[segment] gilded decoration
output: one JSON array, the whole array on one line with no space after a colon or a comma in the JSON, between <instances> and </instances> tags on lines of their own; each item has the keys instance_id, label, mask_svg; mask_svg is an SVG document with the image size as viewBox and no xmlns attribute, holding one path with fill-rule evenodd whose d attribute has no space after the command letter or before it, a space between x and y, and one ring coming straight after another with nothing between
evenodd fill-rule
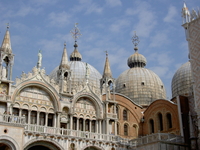
<instances>
[{"instance_id":1,"label":"gilded decoration","mask_svg":"<svg viewBox=\"0 0 200 150\"><path fill-rule=\"evenodd\" d=\"M8 95L8 85L3 83L1 84L0 85L0 94Z\"/></svg>"}]
</instances>

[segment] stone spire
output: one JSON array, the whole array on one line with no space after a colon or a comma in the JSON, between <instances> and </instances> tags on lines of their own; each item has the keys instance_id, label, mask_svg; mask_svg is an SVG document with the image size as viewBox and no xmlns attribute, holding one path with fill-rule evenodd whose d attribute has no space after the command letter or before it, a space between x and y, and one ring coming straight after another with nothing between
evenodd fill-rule
<instances>
[{"instance_id":1,"label":"stone spire","mask_svg":"<svg viewBox=\"0 0 200 150\"><path fill-rule=\"evenodd\" d=\"M1 51L4 51L6 53L11 54L12 52L11 44L10 37L9 29L9 25L8 23L7 28L2 44L1 49Z\"/></svg>"},{"instance_id":2,"label":"stone spire","mask_svg":"<svg viewBox=\"0 0 200 150\"><path fill-rule=\"evenodd\" d=\"M68 69L69 71L70 68L68 64L68 59L66 47L66 43L65 41L64 46L61 62L59 68L60 69Z\"/></svg>"},{"instance_id":3,"label":"stone spire","mask_svg":"<svg viewBox=\"0 0 200 150\"><path fill-rule=\"evenodd\" d=\"M81 35L79 28L77 27L78 23L75 23L75 25L71 32L73 39L74 37L75 42L74 46L74 50L70 56L70 61L81 61L82 57L80 53L79 52L77 46L78 48L77 40Z\"/></svg>"},{"instance_id":4,"label":"stone spire","mask_svg":"<svg viewBox=\"0 0 200 150\"><path fill-rule=\"evenodd\" d=\"M7 80L11 81L12 79L12 70L14 62L14 54L12 52L10 36L9 29L9 24L7 24L7 29L3 40L2 45L0 49L0 79Z\"/></svg>"},{"instance_id":5,"label":"stone spire","mask_svg":"<svg viewBox=\"0 0 200 150\"><path fill-rule=\"evenodd\" d=\"M112 73L110 67L108 56L108 52L106 50L106 59L104 67L103 78L107 78L105 77L109 78L112 78Z\"/></svg>"}]
</instances>

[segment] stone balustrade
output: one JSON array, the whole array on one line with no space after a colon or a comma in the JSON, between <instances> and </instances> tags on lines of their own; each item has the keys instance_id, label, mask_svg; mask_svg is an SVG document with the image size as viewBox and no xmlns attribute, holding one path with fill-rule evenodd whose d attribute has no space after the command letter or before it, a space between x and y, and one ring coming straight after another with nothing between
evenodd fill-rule
<instances>
[{"instance_id":1,"label":"stone balustrade","mask_svg":"<svg viewBox=\"0 0 200 150\"><path fill-rule=\"evenodd\" d=\"M10 96L4 94L0 94L0 101L5 101L6 99L6 101L10 99Z\"/></svg>"},{"instance_id":2,"label":"stone balustrade","mask_svg":"<svg viewBox=\"0 0 200 150\"><path fill-rule=\"evenodd\" d=\"M41 135L45 134L49 136L60 136L67 137L84 138L90 140L99 140L116 142L118 143L127 145L132 146L144 145L144 144L156 142L161 141L177 143L184 143L184 140L182 136L178 136L173 134L165 133L158 133L152 134L135 139L131 140L129 139L125 139L118 136L106 134L101 134L93 132L82 131L78 130L72 130L68 129L60 128L45 126L38 125L32 124L25 124L25 118L24 116L22 117L6 114L0 114L0 123L8 123L13 125L19 124L24 126L24 130L26 133L41 134Z\"/></svg>"},{"instance_id":3,"label":"stone balustrade","mask_svg":"<svg viewBox=\"0 0 200 150\"><path fill-rule=\"evenodd\" d=\"M152 134L145 136L144 136L140 138L134 139L129 141L130 144L135 145L144 145L144 144L156 142L161 141L169 142L178 143L184 143L184 140L182 136L174 135L175 134L163 133L154 133L156 134Z\"/></svg>"}]
</instances>

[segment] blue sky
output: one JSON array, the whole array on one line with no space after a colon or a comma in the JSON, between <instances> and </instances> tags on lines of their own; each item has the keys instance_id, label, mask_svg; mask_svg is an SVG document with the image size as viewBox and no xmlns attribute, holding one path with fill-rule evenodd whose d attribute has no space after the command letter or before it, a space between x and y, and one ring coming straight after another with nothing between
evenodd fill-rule
<instances>
[{"instance_id":1,"label":"blue sky","mask_svg":"<svg viewBox=\"0 0 200 150\"><path fill-rule=\"evenodd\" d=\"M86 62L95 67L102 74L105 58L105 51L108 51L110 64L115 79L124 71L128 69L127 62L128 57L134 53L133 46L131 39L135 30L140 39L139 48L139 53L143 54L147 60L147 64L146 68L153 70L162 80L166 88L168 100L171 98L171 80L176 70L184 63L188 61L188 46L185 37L184 29L181 26L182 22L181 11L183 4L182 0L129 0L1 0L0 3L0 39L2 40L5 33L7 23L10 23L10 29L12 48L15 57L15 61L13 71L13 78L20 77L23 70L26 73L30 72L37 63L37 55L40 48L43 56L42 66L48 75L55 67L59 65L63 49L64 43L66 40L68 57L73 50L74 40L70 33L76 22L77 22L82 35L78 40L79 51L82 55L82 61ZM190 10L194 8L200 7L200 0L185 0L187 6Z\"/></svg>"}]
</instances>

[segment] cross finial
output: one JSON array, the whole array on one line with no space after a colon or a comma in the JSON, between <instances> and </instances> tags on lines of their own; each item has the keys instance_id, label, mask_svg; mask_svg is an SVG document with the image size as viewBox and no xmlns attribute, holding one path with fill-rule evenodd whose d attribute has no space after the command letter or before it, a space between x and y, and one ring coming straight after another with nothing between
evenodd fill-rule
<instances>
[{"instance_id":1,"label":"cross finial","mask_svg":"<svg viewBox=\"0 0 200 150\"><path fill-rule=\"evenodd\" d=\"M136 31L134 31L134 36L132 38L132 43L133 43L135 47L134 50L138 50L137 45L138 45L140 41L139 42L139 38L136 34Z\"/></svg>"},{"instance_id":2,"label":"cross finial","mask_svg":"<svg viewBox=\"0 0 200 150\"><path fill-rule=\"evenodd\" d=\"M7 23L7 29L9 29L9 23Z\"/></svg>"},{"instance_id":3,"label":"cross finial","mask_svg":"<svg viewBox=\"0 0 200 150\"><path fill-rule=\"evenodd\" d=\"M78 25L78 23L75 23L74 27L71 31L71 34L74 39L75 39L75 43L76 42L78 38L82 35L80 32L79 28L77 27Z\"/></svg>"},{"instance_id":4,"label":"cross finial","mask_svg":"<svg viewBox=\"0 0 200 150\"><path fill-rule=\"evenodd\" d=\"M106 58L108 55L108 51L106 49L105 54L106 52Z\"/></svg>"}]
</instances>

